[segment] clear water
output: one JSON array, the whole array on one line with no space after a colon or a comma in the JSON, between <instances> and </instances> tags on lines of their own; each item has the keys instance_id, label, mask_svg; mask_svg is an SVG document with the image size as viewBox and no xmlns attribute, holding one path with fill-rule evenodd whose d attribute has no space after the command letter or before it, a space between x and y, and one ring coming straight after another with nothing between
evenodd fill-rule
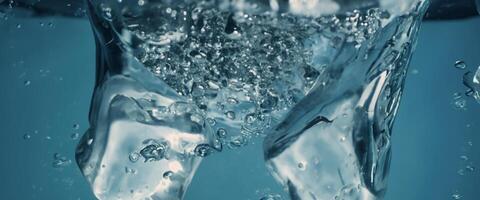
<instances>
[{"instance_id":1,"label":"clear water","mask_svg":"<svg viewBox=\"0 0 480 200\"><path fill-rule=\"evenodd\" d=\"M36 95L35 90L39 89L48 94L55 91L54 88L75 88L83 84L88 86L88 81L83 81L74 75L72 77L70 74L75 72L75 74L87 74L84 66L72 63L68 64L75 59L68 59L69 58L78 58L74 56L66 54L61 57L49 55L48 51L38 53L43 55L43 58L52 57L52 63L44 62L38 62L38 64L43 66L36 66L37 62L31 71L22 67L22 63L24 59L26 64L23 65L28 65L33 63L28 57L19 58L13 63L18 66L11 69L15 71L11 83L18 82L21 86L16 88L16 93L7 93L6 100L8 102L10 98L9 96L25 95L26 98L19 98L18 101L28 100L32 97L39 101L21 104L26 108L32 108L28 112L33 120L32 123L35 124L13 137L21 141L17 143L24 148L17 148L16 153L25 165L14 165L20 168L27 168L28 166L35 166L35 169L22 171L22 173L15 173L16 178L11 179L11 185L5 185L4 188L10 188L5 190L4 194L8 196L12 191L16 191L12 188L14 185L20 185L25 189L33 191L28 194L18 193L20 199L35 199L35 198L44 199L46 198L77 199L77 197L82 199L94 198L87 195L90 193L87 191L83 182L77 175L79 173L76 171L71 159L73 159L71 153L68 153L76 141L74 138L79 137L74 135L86 129L86 123L82 122L78 125L79 119L83 118L85 114L78 114L76 119L70 119L71 111L80 110L75 104L67 104L67 102L75 102L75 101L60 101L67 98L86 99L85 96L88 96L88 90L76 93L71 91L72 97L62 97L62 95ZM462 179L475 178L475 168L472 173L467 166L476 166L469 163L477 160L475 155L467 152L469 148L475 148L475 139L472 147L468 141L458 142L460 139L454 136L469 129L464 127L465 123L473 123L470 130L475 127L475 117L469 120L472 122L467 122L468 120L457 122L455 118L460 118L468 111L474 111L476 105L468 98L465 99L468 108L465 110L459 110L454 112L448 112L448 110L454 107L448 104L451 103L453 92L448 92L452 88L443 87L442 83L437 83L442 86L442 91L446 91L448 95L439 95L437 100L431 100L429 104L424 106L417 106L422 104L420 101L407 100L402 108L411 108L407 111L408 116L403 118L400 123L405 126L400 126L400 131L398 129L395 132L401 132L401 135L396 134L396 147L402 151L396 151L397 157L394 158L397 163L396 173L393 174L394 178L393 190L388 191L390 195L404 196L403 195L410 195L410 199L439 196L444 198L468 198L468 193L463 190L476 184L474 180L470 186L466 185L459 187L453 186L454 183L444 183L449 186L436 185L434 188L435 183L427 183L431 186L430 189L419 187L417 190L409 185L421 186L426 180L425 175L421 174L437 174L428 178L428 182L432 182L432 179L439 183L445 180L454 180L454 178L448 179L450 172L455 176ZM118 167L111 167L112 171L105 171L106 173L119 174L120 176L123 173L131 175L132 177L141 176L141 166L153 166L162 161L162 166L169 166L167 170L160 166L157 168L158 170L150 171L150 177L153 174L165 182L173 180L181 182L186 179L181 171L174 172L178 165L166 163L167 161L185 160L184 158L178 159L176 149L186 149L192 155L191 161L195 162L200 159L195 159L203 155L209 155L205 152L214 152L218 150L206 151L205 145L197 145L198 141L189 137L191 135L201 135L207 138L211 137L211 133L213 133L213 138L223 134L217 134L216 131L203 131L203 125L199 126L196 123L199 121L190 115L185 116L180 113L177 108L182 106L167 107L168 109L158 108L158 112L151 108L157 103L146 100L151 98L138 97L130 92L122 93L124 96L134 96L136 98L132 100L119 97L111 101L116 103L110 106L112 121L117 121L109 123L114 131L111 133L119 133L119 139L122 139L122 133L135 132L131 134L124 134L124 136L131 136L138 132L138 130L147 130L150 138L139 140L131 143L139 144L126 152L118 151L119 153L115 155L122 159ZM217 175L223 172L207 173L212 165L220 165L218 168L225 168L228 174L228 171L234 171L229 173L243 173L245 179L255 180L254 175L248 175L248 173L243 173L240 168L248 169L251 165L257 165L244 157L238 156L235 152L242 152L244 150L258 145L263 139L249 138L248 146L242 146L242 148L234 147L236 149L225 151L207 157L197 174L191 189L187 194L187 199L201 199L202 195L209 196L211 194L225 195L228 196L230 194L230 199L245 199L243 195L249 196L250 199L275 198L278 197L277 192L258 192L262 194L258 194L253 197L256 192L250 191L246 193L241 190L248 186L241 186L242 177L233 176L236 181L230 181L224 186L236 188L238 191L231 191L229 194L224 190L224 187L218 187L218 182L222 183L222 179ZM190 138L190 141L196 144L189 146L189 142L183 147L173 148L175 151L166 152L165 150L168 147L172 147L175 142L167 141L162 139L164 137L163 134L160 136L154 134L161 131L162 133L169 132L170 127L161 128L162 123L158 123L160 125L150 126L154 118L148 117L152 113L153 116L161 116L166 124L175 124L174 126L179 128L171 131L185 137L181 138ZM449 115L448 126L458 127L456 130L451 131L451 135L444 134L449 131L441 124L437 122L429 124L438 124L434 126L427 126L428 123L416 123L416 121L424 122L425 119L444 119L432 115L427 115L426 108L432 108L435 104L441 104L443 98L447 103L443 111L446 115ZM435 152L420 147L425 146L420 144L428 140L429 146L435 147L443 143L441 138L448 138L448 143L451 147L448 152L436 149ZM430 77L427 70L424 70L424 66L430 66L420 62L419 64L424 66L414 66L419 67L414 69L420 69L415 75L410 75L414 83L424 83L419 80ZM71 61L66 63L64 66L75 66L75 70L60 73L61 68L50 68L52 72L47 72L44 69L60 61L65 57L64 60ZM315 130L323 128L322 125L343 123L351 119L341 121L330 119L328 115L321 115L317 120L319 123L315 127ZM300 162L293 161L294 166L298 167L292 169L300 169L301 172L306 172L312 169L312 164L315 164L316 160L301 160ZM15 184L18 180L26 180L21 178L23 174L31 174L35 171L34 177L43 176L39 173L46 172L45 175L53 175L52 183L42 184L45 181L50 180L49 178L32 178L21 184ZM30 24L20 21L21 28L16 27L17 23L14 22L14 33L30 32L26 30L30 27L40 27L39 23ZM423 84L410 84L415 90L409 90L413 96L417 95L424 98L429 96L425 94L421 95L418 92L424 91L422 88L428 88L428 85ZM425 166L422 165L416 167L413 166L403 166L400 169L398 163L411 163L411 159L420 158L425 161ZM23 120L12 120L17 119L15 116L20 116L22 112L16 112L11 119L6 117L4 127L10 127L11 125L21 123ZM62 110L61 105L67 105L68 112L61 115L61 113L51 113L48 111L47 112L37 112L43 107L50 109L51 111ZM134 188L133 193L132 190L126 190L126 196L133 197L134 195L140 195L147 190L143 188ZM449 159L451 162L446 164L454 164L457 159L459 164L458 169L449 165L449 168L442 165L431 166L426 163L446 163ZM216 159L228 156L232 157L232 164L217 162L212 164ZM44 104L40 105L41 99L49 99L49 97L56 97L54 100L50 99L50 102L58 102L60 104L48 107L43 105L51 105L49 102L44 101ZM447 65L453 69L454 59L465 58L461 52L455 54L457 57L447 62ZM455 85L454 83L461 86L461 76L463 72L455 76L458 80L449 82L448 85ZM286 152L293 149L294 144L300 142L299 139L290 139L288 141L292 141L293 145L279 152ZM410 190L399 189L398 184L408 180L412 181L409 184L404 184ZM121 87L118 89L123 91L142 91L135 88L135 84L132 84L132 87L126 89ZM62 27L68 26L68 23L62 24L62 21L55 23L59 31ZM357 189L354 187L347 186L342 191L352 191L353 195ZM45 117L34 117L36 113L44 113L49 116L49 119L44 119ZM129 183L130 181L143 180L148 181L148 178L131 178L124 182ZM114 79L118 81L117 85L129 85L130 83L121 82L123 79ZM54 30L51 28L45 28L42 30L46 35ZM11 162L18 163L17 159L5 155ZM16 169L1 170L13 175ZM21 46L18 44L5 43L10 50L12 46ZM48 149L48 151L61 152L61 154L49 153L43 151L42 149ZM459 92L463 96L464 88L458 88L455 92ZM50 91L42 89L42 87L54 86ZM35 159L34 156L28 156L29 154L37 155L39 159L44 159L43 161ZM465 147L467 150L461 153L456 150ZM416 124L415 129L408 129L409 125ZM339 137L339 141L348 141L347 138ZM398 171L410 172L399 176ZM53 127L63 127L58 129L47 128L53 124ZM300 134L307 136L310 129ZM165 116L160 115L166 114L167 117L173 116L172 119L165 119ZM136 112L137 110L146 110L146 113ZM21 75L23 70L28 71L26 75ZM177 179L173 176L176 172L180 179ZM20 70L17 81L17 75L15 70ZM182 134L178 132L188 132L190 135ZM405 147L397 144L408 144L406 149ZM129 123L129 119L135 119L133 123ZM288 195L282 195L284 199L288 199ZM474 70L472 64L469 64L469 68ZM6 148L3 152L12 152ZM140 138L144 138L144 135L138 134ZM460 175L460 170L463 169L463 175ZM475 63L467 59L467 63ZM7 147L10 145L6 143L2 145ZM155 86L152 84L152 87L144 90L149 90ZM113 181L114 183L121 183L121 181ZM412 191L418 191L415 196L412 196L415 192ZM21 91L30 91L24 94ZM409 114L418 111L415 115ZM440 154L442 159L437 160ZM237 165L240 166L237 168L231 166ZM216 147L214 142L211 147ZM445 80L445 76L439 74ZM412 106L418 110L412 110ZM436 134L429 134L430 132L435 132ZM248 157L254 157L252 153ZM168 155L173 157L166 159ZM405 155L411 155L405 159ZM254 186L260 189L262 186ZM422 120L421 116L427 117ZM8 107L1 107L8 110ZM115 144L114 141L108 144ZM109 167L108 162L105 168ZM361 187L361 190L364 190L364 186ZM405 193L398 193L399 190ZM388 197L395 199L395 196ZM41 155L48 154L46 157ZM114 78L123 78L118 76ZM151 93L160 93L157 91ZM461 125L462 128L455 125ZM433 137L427 137L428 134ZM467 156L467 159L461 156ZM37 164L46 162L46 164ZM146 169L147 172L152 169ZM431 27L439 28L432 25ZM213 128L207 120L205 120ZM441 137L436 135L444 135ZM185 169L187 173L189 169ZM142 76L150 73L145 73ZM260 163L263 168L263 163ZM70 30L66 31L68 34ZM204 142L208 143L206 139ZM128 164L123 165L124 162ZM209 181L213 179L216 181ZM424 198L424 199L431 199L431 198ZM300 188L298 185L295 187ZM88 35L88 31L85 32ZM427 34L429 36L433 34ZM437 68L439 72L440 68ZM17 105L16 103L11 105ZM40 131L34 131L36 129ZM410 137L404 135L410 135ZM401 140L407 140L407 142ZM253 183L251 185L257 185ZM182 188L178 186L176 188ZM434 190L438 192L432 192Z\"/></svg>"},{"instance_id":2,"label":"clear water","mask_svg":"<svg viewBox=\"0 0 480 200\"><path fill-rule=\"evenodd\" d=\"M218 7L215 1L133 4L106 1L91 3L92 23L95 27L99 46L97 82L92 103L90 119L91 126L77 148L77 161L98 199L182 199L201 159L215 151L221 152L224 147L237 148L247 145L254 137L266 135L264 146L266 164L275 178L287 188L292 199L374 199L383 197L390 163L390 132L402 92L404 79L419 25L425 7L423 2L412 4L410 10L398 16L379 8L372 8L335 15L316 17L268 11L260 8L247 11ZM145 162L138 162L140 155Z\"/></svg>"}]
</instances>

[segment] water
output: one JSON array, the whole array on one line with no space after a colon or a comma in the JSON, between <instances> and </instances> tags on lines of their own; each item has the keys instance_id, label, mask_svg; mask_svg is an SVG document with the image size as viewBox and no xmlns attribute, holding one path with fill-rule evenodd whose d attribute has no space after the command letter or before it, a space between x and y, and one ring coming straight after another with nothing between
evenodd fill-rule
<instances>
[{"instance_id":1,"label":"water","mask_svg":"<svg viewBox=\"0 0 480 200\"><path fill-rule=\"evenodd\" d=\"M201 159L215 152L221 152L224 146L234 149L250 144L256 136L267 136L264 143L265 160L271 172L288 190L292 199L312 199L353 198L370 199L381 198L385 191L390 159L390 132L402 92L404 80L419 24L425 9L424 2L412 3L409 12L398 15L379 8L356 10L342 15L316 16L274 12L261 6L246 10L218 7L214 1L136 4L105 1L91 4L92 22L96 27L98 41L106 46L100 47L97 81L91 108L90 127L77 148L77 162L98 199L181 199ZM140 154L145 162L131 162L131 152Z\"/></svg>"},{"instance_id":2,"label":"water","mask_svg":"<svg viewBox=\"0 0 480 200\"><path fill-rule=\"evenodd\" d=\"M433 66L424 64L418 64L417 66L422 72L416 76L412 76L410 80L416 84L410 83L410 90L405 92L412 95L406 95L410 99L420 99L414 103L404 102L403 109L407 108L408 113L404 111L403 123L401 120L401 126L396 126L400 129L394 132L402 134L395 134L396 143L394 147L401 150L394 152L398 155L393 159L393 163L397 162L397 170L393 170L394 178L388 194L393 195L389 197L394 199L404 195L410 195L410 197L418 197L418 198L435 196L437 199L450 198L452 194L460 194L463 199L468 199L469 195L465 188L475 186L475 180L469 184L455 185L455 178L448 178L450 173L464 180L472 177L475 178L475 173L469 174L467 173L461 177L456 174L457 170L470 165L458 159L462 155L467 155L472 163L476 158L475 154L464 152L456 153L459 148L463 145L467 147L467 141L458 144L456 141L460 140L464 137L469 140L476 140L471 136L467 137L466 130L466 126L467 122L472 124L472 129L476 128L475 118L470 119L474 121L469 121L462 117L471 111L474 112L476 107L472 99L466 98L469 102L467 110L457 113L457 115L453 115L447 110L452 109L451 103L452 95L455 92L463 92L464 89L459 81L448 81L442 73L433 75ZM44 174L52 175L60 180L58 184L48 182L54 179L42 178L33 178L29 181L22 182L21 186L26 189L35 188L27 195L18 193L20 199L36 199L30 196L36 195L38 199L73 199L77 199L77 196L82 199L91 199L85 185L83 180L78 177L78 173L75 165L69 165L64 168L53 168L52 163L52 157L53 153L48 153L45 159L46 167L42 168L39 160L36 157L42 158L42 154L46 154L47 148L54 149L54 152L60 152L68 158L73 159L72 154L62 152L69 152L73 144L77 141L71 141L69 137L72 131L72 125L79 123L81 125L78 131L84 131L89 126L82 120L85 115L83 111L81 114L75 114L75 117L70 118L71 112L78 112L75 110L81 110L72 103L74 99L84 99L83 101L88 102L88 91L81 93L69 93L68 97L63 97L63 95L40 95L35 98L38 101L29 101L20 105L30 108L28 112L16 112L12 120L6 119L5 127L9 127L9 124L15 124L22 123L23 120L14 117L24 114L31 114L31 126L25 127L26 131L22 131L14 137L22 141L17 144L24 147L15 152L25 165L13 165L23 169L29 169L30 165L32 170L26 170L21 173L11 173L16 172L14 169L4 170L12 174L16 174L21 181L22 174L33 174L28 171L33 171L50 172L47 170L52 169L53 173L46 173ZM246 172L239 170L241 168L247 168L255 164L238 156L233 152L241 151L254 145L250 144L234 150L225 150L221 153L211 154L205 158L205 160L195 178L192 187L188 192L187 199L204 199L198 194L203 194L207 196L216 193L219 195L228 195L226 191L229 191L230 199L246 199L244 197L255 193L255 190L247 191L243 190L249 186L243 186L241 176L231 178L236 181L222 182L221 176L226 176L231 177L232 173L240 173L244 175L246 179L255 180L253 176ZM57 56L55 56L49 61L54 63L45 65L52 68L52 73L45 78L39 78L35 75L38 73L37 67L28 72L25 78L33 81L29 87L23 87L23 82L24 78L18 80L14 79L11 83L17 83L22 86L17 89L17 93L11 93L16 95L23 94L22 91L29 97L35 94L34 91L40 90L42 93L47 90L42 90L43 87L50 86L65 88L68 86L58 86L65 84L73 88L78 87L78 85L84 85L89 88L91 83L76 78L79 74L90 75L94 72L86 70L87 66L92 66L92 64L78 65L72 63L75 72L75 76L68 75L73 72L69 71L62 73L58 72L62 67L57 68L54 64L57 62ZM421 90L430 87L424 83L429 81L422 82L418 80L430 77L429 74L434 77L440 76L448 84L442 85L443 81L436 82L441 89L431 88L437 99L429 98L429 94L419 94L418 92L424 92L429 90ZM142 140L142 145L139 147L122 155L128 158L131 163L130 156L132 152L140 155L139 159L137 163L145 163L144 157L139 154L142 149L152 144L152 142L144 145ZM463 58L470 64L476 63L459 52L454 58L446 61L442 59L443 63L451 68L456 58ZM302 161L295 163L295 167L304 172L312 169L312 162ZM130 172L127 174L135 176L139 173L138 168L132 167L127 167L121 166L122 173ZM217 158L225 154L233 157L233 161L231 165L227 163L219 162ZM41 100L49 97L57 97L50 102L65 102L59 104L64 106L55 107ZM204 173L208 172L212 165L222 165L218 168L225 168L225 172ZM399 163L411 163L411 160L423 160L421 166L412 166L406 165L400 167ZM75 189L66 189L68 185L67 177L75 177ZM35 118L35 113L41 113L36 110L43 108L35 108L35 105L39 107L45 107L53 111L40 112L46 116L39 115ZM442 115L436 115L424 111L430 107L437 108ZM66 59L71 62L78 58L74 56L61 54L63 58L58 58L58 60ZM57 116L56 110L64 110L64 108L71 108L62 116ZM33 137L27 141L23 141L22 136L25 133L30 133ZM162 178L170 177L170 170L163 173L159 169ZM457 85L461 87L453 91L449 91L448 85ZM55 23L55 27L59 28L68 26L67 23ZM30 25L24 22L19 22L23 25L22 29L28 30ZM17 158L6 157L11 163L18 163ZM458 168L449 166L456 161L461 162ZM15 189L6 189L4 194L8 196ZM36 67L37 64L27 59L24 65L32 64ZM435 64L435 72L441 71L441 65ZM247 140L251 142L256 142L256 146L262 139L252 139ZM25 151L35 155L35 157L29 157L24 155ZM340 136L339 141L348 141L348 137ZM224 187L214 187L218 182L224 183ZM257 186L253 181L248 185L256 185L251 187L261 188L265 186ZM401 172L406 171L414 167L416 168L408 173L401 174ZM39 136L32 132L36 129L40 129ZM218 123L210 123L210 120L206 119L204 120L211 126ZM401 159L409 154L408 162ZM251 197L251 199L260 199L262 195ZM23 101L33 98L20 98L17 101ZM428 183L428 187L423 185L427 180L434 183ZM62 82L59 82L59 76L65 77ZM44 140L47 135L51 136L51 140ZM410 183L401 185L402 181L410 181ZM412 191L417 191L417 196L412 196ZM440 28L434 25L430 25L431 29ZM43 58L49 57L48 54L41 54ZM326 120L336 122L332 118L330 120L327 115ZM441 122L437 121L434 123L432 122L439 119L446 120ZM224 188L235 188L236 190L231 191ZM424 142L428 142L428 148L425 148ZM449 126L458 128L454 130L448 128ZM67 63L59 66L72 66ZM34 173L35 177L40 176L40 173ZM400 141L403 137L408 143ZM77 68L83 68L86 73L79 73L84 71ZM235 165L241 166L238 168L231 168ZM210 181L213 174L215 181ZM281 195L288 200L288 195ZM345 192L352 191L347 187ZM428 123L427 119L431 119L432 123ZM235 134L228 131L227 135ZM6 185L5 188L11 188L12 186ZM224 135L221 130L218 135ZM18 179L12 179L13 184ZM159 162L157 161L150 161L146 163ZM398 193L399 190L406 192L404 193ZM447 91L446 95L440 91ZM442 144L442 148L434 148L439 146ZM445 148L445 144L448 144L449 148ZM48 126L56 128L47 129ZM419 187L414 189L411 185ZM9 95L6 95L7 102L9 97ZM17 111L23 111L23 109L17 109ZM16 78L17 74L11 75ZM40 53L49 51L38 51ZM61 90L52 90L50 91L63 91ZM428 129L424 129L421 127L428 127ZM435 184L435 182L446 184ZM213 199L223 199L221 198L210 198ZM426 199L436 199L434 198L423 198ZM417 127L410 129L407 127ZM14 131L7 131L8 132L15 133ZM447 143L443 143L446 138ZM161 145L161 141L156 143ZM63 142L65 146L60 146ZM254 155L250 153L250 158ZM458 79L460 76L454 76ZM226 101L230 103L235 101ZM17 104L8 104L12 106ZM407 138L405 135L411 135ZM6 149L5 152L11 152ZM445 180L451 180L446 183ZM20 71L23 69L16 68ZM462 122L456 123L457 120ZM433 34L425 34L430 36ZM89 50L91 53L91 49L85 48ZM40 68L45 66L37 66ZM423 120L420 116L424 116ZM453 156L448 152L452 152ZM263 167L263 163L259 164ZM208 188L216 188L211 190ZM432 137L427 137L428 134ZM228 145L223 146L228 148ZM416 198L408 198L411 199L418 199ZM409 96L416 96L414 98ZM67 98L70 100L63 100ZM223 173L221 175L216 173ZM193 151L194 154L196 147ZM213 164L207 165L212 162ZM462 32L460 30L455 31ZM13 119L19 119L14 121ZM7 134L5 137L9 137ZM214 129L212 132L215 133ZM270 193L275 194L276 192ZM421 84L416 83L421 82ZM9 144L4 145L9 146Z\"/></svg>"}]
</instances>

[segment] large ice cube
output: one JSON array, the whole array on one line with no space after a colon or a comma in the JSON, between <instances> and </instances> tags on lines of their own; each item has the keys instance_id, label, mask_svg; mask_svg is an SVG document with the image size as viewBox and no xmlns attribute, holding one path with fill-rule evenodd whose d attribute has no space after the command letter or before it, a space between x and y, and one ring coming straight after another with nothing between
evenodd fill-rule
<instances>
[{"instance_id":1,"label":"large ice cube","mask_svg":"<svg viewBox=\"0 0 480 200\"><path fill-rule=\"evenodd\" d=\"M177 94L166 87L162 88L161 83L143 68L135 68L140 66L136 59L124 59L124 66L128 66L121 75L110 72L97 86L94 94L90 119L91 127L83 137L77 148L77 162L82 172L90 183L96 197L103 200L118 199L181 199L202 157L211 151L213 138L211 129L197 109L192 105L183 101Z\"/></svg>"},{"instance_id":2,"label":"large ice cube","mask_svg":"<svg viewBox=\"0 0 480 200\"><path fill-rule=\"evenodd\" d=\"M337 78L323 88L313 91L298 103L285 118L267 137L264 143L265 157L267 165L276 179L286 187L292 199L310 200L319 199L343 199L347 200L356 199L360 200L381 199L386 191L390 163L391 131L403 89L403 84L419 26L425 8L425 4L420 4L409 14L396 18L373 37L367 43L372 45L368 51L362 51L362 46L355 58L346 63L340 58L331 68L342 69L333 73ZM348 57L352 55L351 51L346 50L353 48L346 45L340 57Z\"/></svg>"}]
</instances>

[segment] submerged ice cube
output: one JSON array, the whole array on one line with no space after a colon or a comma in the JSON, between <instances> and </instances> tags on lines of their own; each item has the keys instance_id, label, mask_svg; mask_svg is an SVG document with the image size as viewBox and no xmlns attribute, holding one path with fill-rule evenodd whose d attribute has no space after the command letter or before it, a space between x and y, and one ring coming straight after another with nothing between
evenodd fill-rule
<instances>
[{"instance_id":1,"label":"submerged ice cube","mask_svg":"<svg viewBox=\"0 0 480 200\"><path fill-rule=\"evenodd\" d=\"M131 60L130 69L131 73L112 75L105 81L97 86L93 100L91 116L91 126L78 145L76 155L77 162L82 172L90 183L97 199L181 199L196 169L202 158L196 155L196 149L200 146L210 146L213 137L211 129L197 109L190 104L182 101L175 93L164 88L156 89L148 88L156 79L150 78L148 73L143 74L135 70L136 60ZM141 77L141 79L135 79L131 77Z\"/></svg>"},{"instance_id":2,"label":"submerged ice cube","mask_svg":"<svg viewBox=\"0 0 480 200\"><path fill-rule=\"evenodd\" d=\"M99 122L97 126L92 127L84 137L77 150L77 160L84 174L92 185L95 195L100 199L142 199L146 198L159 199L180 199L193 174L201 159L200 157L195 156L194 151L197 145L208 143L208 125L201 120L192 119L191 114L179 113L172 111L165 115L154 114L155 106L151 111L140 106L142 99L137 99L119 94L114 94L109 102L103 102L99 109L105 111L104 115L98 117ZM143 157L144 162L131 162L131 152L136 152ZM167 179L163 177L165 173L172 173Z\"/></svg>"},{"instance_id":3,"label":"submerged ice cube","mask_svg":"<svg viewBox=\"0 0 480 200\"><path fill-rule=\"evenodd\" d=\"M366 42L371 47L366 52L362 46L351 60L338 60L331 67L341 70L331 72L335 79L321 89L315 90L302 99L267 137L264 143L265 157L267 165L277 180L286 187L292 199L312 200L317 199L382 199L386 190L389 170L391 150L391 131L403 89L404 81L420 22L425 8L425 4L419 4L410 14L397 18ZM352 55L348 49L356 49L346 44L342 49L346 52L338 57L348 57Z\"/></svg>"}]
</instances>

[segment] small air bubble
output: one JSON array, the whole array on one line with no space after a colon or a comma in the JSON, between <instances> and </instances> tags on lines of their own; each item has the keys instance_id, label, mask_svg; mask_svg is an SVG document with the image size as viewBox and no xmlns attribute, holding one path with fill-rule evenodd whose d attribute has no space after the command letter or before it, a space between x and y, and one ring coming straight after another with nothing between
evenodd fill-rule
<instances>
[{"instance_id":1,"label":"small air bubble","mask_svg":"<svg viewBox=\"0 0 480 200\"><path fill-rule=\"evenodd\" d=\"M103 16L105 20L110 21L112 20L112 9L108 7L103 7L102 10Z\"/></svg>"},{"instance_id":2,"label":"small air bubble","mask_svg":"<svg viewBox=\"0 0 480 200\"><path fill-rule=\"evenodd\" d=\"M54 161L52 163L52 167L57 168L63 168L69 166L72 162L72 161L59 153L54 153L53 157L54 159Z\"/></svg>"},{"instance_id":3,"label":"small air bubble","mask_svg":"<svg viewBox=\"0 0 480 200\"><path fill-rule=\"evenodd\" d=\"M79 138L80 134L78 133L74 133L72 134L71 135L71 139L76 140Z\"/></svg>"},{"instance_id":4,"label":"small air bubble","mask_svg":"<svg viewBox=\"0 0 480 200\"><path fill-rule=\"evenodd\" d=\"M212 152L212 151L211 147L207 144L199 144L201 145L197 145L194 151L195 151L195 155L201 157L205 157L211 154Z\"/></svg>"},{"instance_id":5,"label":"small air bubble","mask_svg":"<svg viewBox=\"0 0 480 200\"><path fill-rule=\"evenodd\" d=\"M306 162L299 162L298 164L298 168L302 171L306 170Z\"/></svg>"},{"instance_id":6,"label":"small air bubble","mask_svg":"<svg viewBox=\"0 0 480 200\"><path fill-rule=\"evenodd\" d=\"M232 104L238 104L239 103L238 100L232 97L228 97L230 98L227 98L227 103Z\"/></svg>"},{"instance_id":7,"label":"small air bubble","mask_svg":"<svg viewBox=\"0 0 480 200\"><path fill-rule=\"evenodd\" d=\"M217 130L217 136L220 138L225 138L227 135L227 131L225 129L221 128Z\"/></svg>"},{"instance_id":8,"label":"small air bubble","mask_svg":"<svg viewBox=\"0 0 480 200\"><path fill-rule=\"evenodd\" d=\"M206 120L209 125L211 126L215 126L216 122L215 119L209 118L206 119Z\"/></svg>"},{"instance_id":9,"label":"small air bubble","mask_svg":"<svg viewBox=\"0 0 480 200\"><path fill-rule=\"evenodd\" d=\"M462 198L463 197L459 194L454 194L451 196L454 200L458 200Z\"/></svg>"},{"instance_id":10,"label":"small air bubble","mask_svg":"<svg viewBox=\"0 0 480 200\"><path fill-rule=\"evenodd\" d=\"M455 62L454 66L458 69L463 69L461 70L466 69L467 66L465 62L461 60L459 60Z\"/></svg>"},{"instance_id":11,"label":"small air bubble","mask_svg":"<svg viewBox=\"0 0 480 200\"><path fill-rule=\"evenodd\" d=\"M80 127L80 125L78 124L74 124L73 127L73 129L78 130Z\"/></svg>"},{"instance_id":12,"label":"small air bubble","mask_svg":"<svg viewBox=\"0 0 480 200\"><path fill-rule=\"evenodd\" d=\"M28 140L31 139L31 135L30 134L26 134L23 136L24 140Z\"/></svg>"},{"instance_id":13,"label":"small air bubble","mask_svg":"<svg viewBox=\"0 0 480 200\"><path fill-rule=\"evenodd\" d=\"M225 114L228 119L234 120L236 117L235 112L231 111L227 111Z\"/></svg>"},{"instance_id":14,"label":"small air bubble","mask_svg":"<svg viewBox=\"0 0 480 200\"><path fill-rule=\"evenodd\" d=\"M133 152L129 154L129 160L134 163L138 161L141 155L140 154L136 152Z\"/></svg>"},{"instance_id":15,"label":"small air bubble","mask_svg":"<svg viewBox=\"0 0 480 200\"><path fill-rule=\"evenodd\" d=\"M163 178L170 178L173 174L173 172L172 171L168 171L163 174Z\"/></svg>"},{"instance_id":16,"label":"small air bubble","mask_svg":"<svg viewBox=\"0 0 480 200\"><path fill-rule=\"evenodd\" d=\"M469 172L471 172L475 171L475 167L471 166L472 165L467 165L466 168Z\"/></svg>"},{"instance_id":17,"label":"small air bubble","mask_svg":"<svg viewBox=\"0 0 480 200\"><path fill-rule=\"evenodd\" d=\"M137 173L136 170L128 167L125 167L125 173L128 174L136 174Z\"/></svg>"},{"instance_id":18,"label":"small air bubble","mask_svg":"<svg viewBox=\"0 0 480 200\"><path fill-rule=\"evenodd\" d=\"M454 97L453 98L454 102L453 103L455 108L459 110L466 110L467 102L465 98L462 97L460 93L454 93Z\"/></svg>"}]
</instances>

